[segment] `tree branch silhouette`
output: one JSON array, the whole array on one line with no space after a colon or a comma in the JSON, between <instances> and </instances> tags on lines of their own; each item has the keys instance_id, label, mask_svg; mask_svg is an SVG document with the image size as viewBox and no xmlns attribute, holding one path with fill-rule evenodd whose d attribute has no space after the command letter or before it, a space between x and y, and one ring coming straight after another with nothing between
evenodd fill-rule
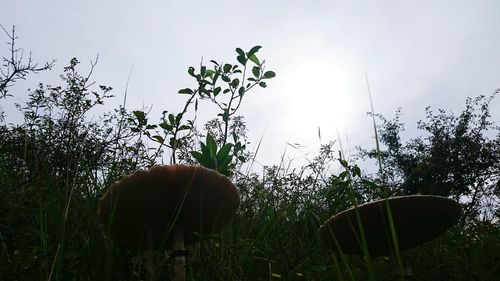
<instances>
[{"instance_id":1,"label":"tree branch silhouette","mask_svg":"<svg viewBox=\"0 0 500 281\"><path fill-rule=\"evenodd\" d=\"M12 86L17 80L24 80L28 74L33 73L38 73L38 72L50 69L54 66L55 59L53 59L40 66L38 63L34 63L30 52L29 57L25 59L23 49L16 46L16 39L18 38L15 33L15 26L12 26L12 30L10 32L6 30L4 26L0 25L1 28L8 37L8 41L7 45L9 45L8 55L2 57L2 64L0 68L0 99L9 96L8 92L8 88Z\"/></svg>"}]
</instances>

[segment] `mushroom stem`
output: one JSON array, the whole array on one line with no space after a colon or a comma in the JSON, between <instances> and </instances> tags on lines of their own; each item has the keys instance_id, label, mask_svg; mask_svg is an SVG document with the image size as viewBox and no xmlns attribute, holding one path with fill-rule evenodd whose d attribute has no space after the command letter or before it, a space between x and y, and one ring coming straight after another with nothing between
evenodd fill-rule
<instances>
[{"instance_id":1,"label":"mushroom stem","mask_svg":"<svg viewBox=\"0 0 500 281\"><path fill-rule=\"evenodd\" d=\"M148 280L155 280L156 263L156 259L155 252L152 250L144 250L143 253L145 260L145 267L147 271L148 276Z\"/></svg>"},{"instance_id":2,"label":"mushroom stem","mask_svg":"<svg viewBox=\"0 0 500 281\"><path fill-rule=\"evenodd\" d=\"M146 241L148 249L143 251L143 254L145 258L145 264L147 272L149 276L149 280L155 280L156 267L157 263L155 253L153 249L152 242L152 235L153 235L151 227L147 227Z\"/></svg>"},{"instance_id":3,"label":"mushroom stem","mask_svg":"<svg viewBox=\"0 0 500 281\"><path fill-rule=\"evenodd\" d=\"M175 257L174 264L174 281L185 281L185 270L184 239L183 234L182 227L176 224L173 229L173 249Z\"/></svg>"}]
</instances>

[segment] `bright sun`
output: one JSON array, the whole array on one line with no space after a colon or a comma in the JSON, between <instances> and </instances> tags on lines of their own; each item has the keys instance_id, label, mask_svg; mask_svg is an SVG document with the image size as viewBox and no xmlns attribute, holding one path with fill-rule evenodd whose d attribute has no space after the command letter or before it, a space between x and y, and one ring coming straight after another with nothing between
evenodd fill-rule
<instances>
[{"instance_id":1,"label":"bright sun","mask_svg":"<svg viewBox=\"0 0 500 281\"><path fill-rule=\"evenodd\" d=\"M352 118L354 102L352 98L352 76L346 68L341 67L330 61L317 59L309 59L297 62L286 74L287 85L285 85L286 104L289 117L288 120L293 123L294 127L303 132L312 130L316 131L319 126L323 136L331 140L337 138L337 131L341 134L349 130Z\"/></svg>"}]
</instances>

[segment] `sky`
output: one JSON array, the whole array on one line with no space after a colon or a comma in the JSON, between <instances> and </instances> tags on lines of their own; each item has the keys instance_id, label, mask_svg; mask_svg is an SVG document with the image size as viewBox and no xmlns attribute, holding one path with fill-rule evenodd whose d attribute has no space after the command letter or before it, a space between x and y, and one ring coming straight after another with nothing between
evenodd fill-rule
<instances>
[{"instance_id":1,"label":"sky","mask_svg":"<svg viewBox=\"0 0 500 281\"><path fill-rule=\"evenodd\" d=\"M72 57L80 59L82 73L89 69L91 60L100 57L93 77L98 83L112 86L115 97L107 103L107 109L117 108L122 102L129 75L127 109L134 110L152 106L149 119L157 120L164 109L178 113L184 104L185 96L176 95L178 89L195 86L186 69L211 59L235 63L236 47L247 50L256 45L263 46L258 55L266 60L267 68L278 73L265 89L257 89L246 95L239 113L246 118L251 150L263 138L257 157L259 164L278 164L285 149L287 159L312 157L322 143L341 138L345 152L355 154L355 146L374 147L372 122L366 113L370 111L366 76L369 82L375 111L391 118L398 107L402 107L402 119L406 124L405 136L409 138L422 134L416 129L416 122L425 117L425 107L441 108L459 114L464 108L466 98L490 94L500 86L500 1L332 1L239 1L233 0L189 1L7 1L3 2L0 23L8 29L15 24L18 37L17 45L31 51L35 60L41 62L56 58L57 62L53 71L38 74L18 83L10 92L14 97L0 104L10 118L16 117L12 104L23 99L27 89L39 82L53 83ZM500 124L500 98L491 104L492 120ZM209 106L201 110L200 117L214 116L217 112ZM302 145L299 150L290 147L288 143ZM6 55L7 46L2 44L1 54ZM318 136L318 127L321 132L321 141Z\"/></svg>"}]
</instances>

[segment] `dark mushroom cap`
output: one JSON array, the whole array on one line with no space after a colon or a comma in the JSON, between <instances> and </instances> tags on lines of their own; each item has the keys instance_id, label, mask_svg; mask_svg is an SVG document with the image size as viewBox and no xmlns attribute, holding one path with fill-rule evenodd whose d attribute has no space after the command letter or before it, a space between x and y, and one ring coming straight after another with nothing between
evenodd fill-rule
<instances>
[{"instance_id":1,"label":"dark mushroom cap","mask_svg":"<svg viewBox=\"0 0 500 281\"><path fill-rule=\"evenodd\" d=\"M172 248L172 231L174 224L182 227L185 243L189 244L198 240L201 235L218 233L229 223L235 214L240 202L239 193L233 183L226 177L213 170L198 166L176 165L167 166L155 166L148 170L140 170L115 182L100 200L98 215L105 230L109 230L113 238L122 246L134 249L142 249L155 250Z\"/></svg>"},{"instance_id":2,"label":"dark mushroom cap","mask_svg":"<svg viewBox=\"0 0 500 281\"><path fill-rule=\"evenodd\" d=\"M443 233L458 220L461 214L461 207L456 201L443 197L426 195L395 197L363 204L357 207L359 212L370 256L390 255L393 242L390 230L386 202L389 203L398 241L399 249L404 250L426 242L435 238ZM336 238L344 254L363 255L361 238L356 216L355 208L351 208L334 216L321 226L318 232L320 240L331 249L337 251L334 237Z\"/></svg>"}]
</instances>

